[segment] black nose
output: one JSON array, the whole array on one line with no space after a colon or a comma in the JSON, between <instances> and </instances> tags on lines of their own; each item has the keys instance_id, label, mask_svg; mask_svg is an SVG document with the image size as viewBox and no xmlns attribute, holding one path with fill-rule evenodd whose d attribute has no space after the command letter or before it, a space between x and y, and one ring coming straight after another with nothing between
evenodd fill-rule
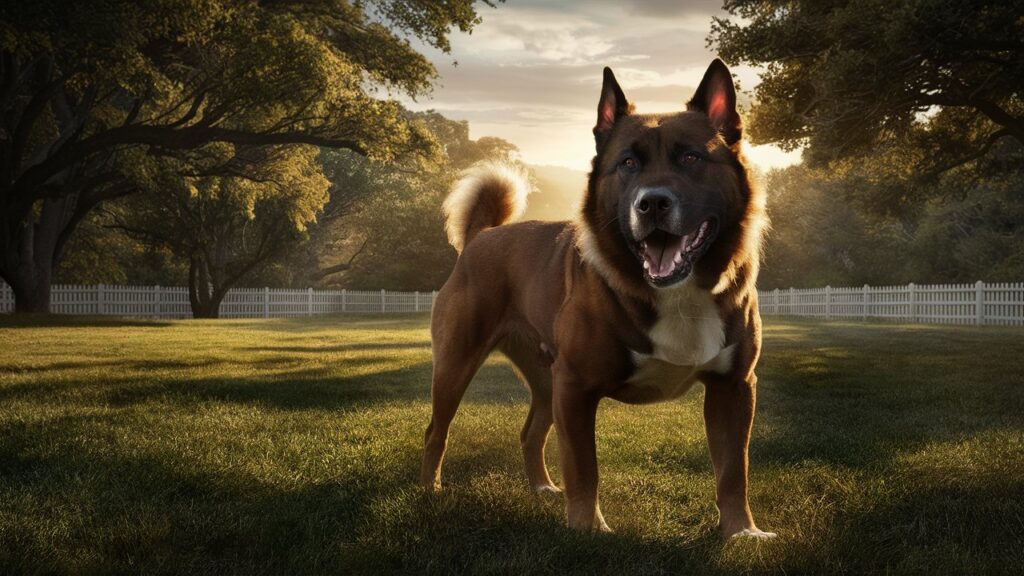
<instances>
[{"instance_id":1,"label":"black nose","mask_svg":"<svg viewBox=\"0 0 1024 576\"><path fill-rule=\"evenodd\" d=\"M675 196L663 188L653 188L643 190L636 198L634 202L634 208L638 213L643 214L653 213L655 215L660 216L668 213L674 208L677 202Z\"/></svg>"}]
</instances>

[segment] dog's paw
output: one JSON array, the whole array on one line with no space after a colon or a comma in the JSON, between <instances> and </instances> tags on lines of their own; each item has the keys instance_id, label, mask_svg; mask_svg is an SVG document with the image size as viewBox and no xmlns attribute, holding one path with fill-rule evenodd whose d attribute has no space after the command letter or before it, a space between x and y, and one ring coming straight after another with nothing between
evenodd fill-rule
<instances>
[{"instance_id":1,"label":"dog's paw","mask_svg":"<svg viewBox=\"0 0 1024 576\"><path fill-rule=\"evenodd\" d=\"M557 497L562 494L562 490L555 486L548 484L536 486L533 489L535 494L541 497Z\"/></svg>"},{"instance_id":2,"label":"dog's paw","mask_svg":"<svg viewBox=\"0 0 1024 576\"><path fill-rule=\"evenodd\" d=\"M440 482L429 482L425 483L422 483L419 485L421 490L425 493L430 494L439 494L442 490L442 486Z\"/></svg>"},{"instance_id":3,"label":"dog's paw","mask_svg":"<svg viewBox=\"0 0 1024 576\"><path fill-rule=\"evenodd\" d=\"M773 532L766 532L756 528L745 528L731 535L730 539L743 538L747 538L761 540L767 540L776 538L777 534Z\"/></svg>"}]
</instances>

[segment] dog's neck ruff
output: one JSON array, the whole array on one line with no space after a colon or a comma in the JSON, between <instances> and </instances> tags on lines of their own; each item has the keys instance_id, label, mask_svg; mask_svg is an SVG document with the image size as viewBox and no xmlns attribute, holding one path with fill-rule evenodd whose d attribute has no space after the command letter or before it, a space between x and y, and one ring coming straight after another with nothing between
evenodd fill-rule
<instances>
[{"instance_id":1,"label":"dog's neck ruff","mask_svg":"<svg viewBox=\"0 0 1024 576\"><path fill-rule=\"evenodd\" d=\"M584 263L588 265L614 290L621 293L627 293L631 291L626 280L603 255L597 238L587 221L582 216L574 222L576 233L575 242L577 251Z\"/></svg>"}]
</instances>

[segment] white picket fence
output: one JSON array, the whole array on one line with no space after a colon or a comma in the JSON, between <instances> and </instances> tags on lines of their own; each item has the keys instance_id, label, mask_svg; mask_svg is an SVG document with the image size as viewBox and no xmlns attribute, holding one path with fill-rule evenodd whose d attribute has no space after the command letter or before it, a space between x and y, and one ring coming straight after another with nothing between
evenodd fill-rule
<instances>
[{"instance_id":1,"label":"white picket fence","mask_svg":"<svg viewBox=\"0 0 1024 576\"><path fill-rule=\"evenodd\" d=\"M979 281L973 284L937 285L872 286L855 287L772 290L759 291L760 313L765 316L796 316L820 318L857 320L880 319L897 322L940 324L981 325L1024 325L1024 283L986 283Z\"/></svg>"},{"instance_id":2,"label":"white picket fence","mask_svg":"<svg viewBox=\"0 0 1024 576\"><path fill-rule=\"evenodd\" d=\"M760 311L763 316L786 316L857 320L880 319L897 322L975 325L1024 325L1024 283L979 283L972 284L944 285L867 286L859 287L765 290L759 291ZM309 316L333 313L406 313L431 311L437 292L418 292L248 288L232 289L221 304L220 316L224 318L261 318ZM173 319L191 317L188 293L185 287L82 285L54 285L52 291L51 311L60 314L84 314ZM13 293L6 284L0 283L0 313L12 312L14 307Z\"/></svg>"},{"instance_id":3,"label":"white picket fence","mask_svg":"<svg viewBox=\"0 0 1024 576\"><path fill-rule=\"evenodd\" d=\"M296 289L239 288L230 290L222 302L219 313L221 318L260 318L309 316L334 313L409 313L431 311L437 292L401 292L381 290L367 291ZM187 287L84 285L53 285L51 295L51 312L58 314L108 315L170 319L188 318L192 316ZM14 296L9 286L0 282L0 314L14 311Z\"/></svg>"}]
</instances>

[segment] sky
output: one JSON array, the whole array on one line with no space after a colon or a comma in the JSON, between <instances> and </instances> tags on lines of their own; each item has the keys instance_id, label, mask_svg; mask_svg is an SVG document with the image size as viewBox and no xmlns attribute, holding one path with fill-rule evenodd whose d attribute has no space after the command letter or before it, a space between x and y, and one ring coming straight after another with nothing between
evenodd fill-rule
<instances>
[{"instance_id":1,"label":"sky","mask_svg":"<svg viewBox=\"0 0 1024 576\"><path fill-rule=\"evenodd\" d=\"M608 0L570 1L509 0L495 8L477 5L483 20L469 35L457 32L451 35L452 53L419 47L433 62L440 76L432 95L404 103L414 110L435 110L450 118L469 121L471 139L494 135L518 145L523 160L530 164L560 166L587 171L595 150L592 133L604 65L612 68L626 96L640 113L680 111L689 100L714 55L704 44L713 16L725 16L719 0ZM799 152L786 153L773 146L747 146L748 159L764 170L799 162ZM757 70L743 66L731 66L743 92L751 90L758 82Z\"/></svg>"}]
</instances>

